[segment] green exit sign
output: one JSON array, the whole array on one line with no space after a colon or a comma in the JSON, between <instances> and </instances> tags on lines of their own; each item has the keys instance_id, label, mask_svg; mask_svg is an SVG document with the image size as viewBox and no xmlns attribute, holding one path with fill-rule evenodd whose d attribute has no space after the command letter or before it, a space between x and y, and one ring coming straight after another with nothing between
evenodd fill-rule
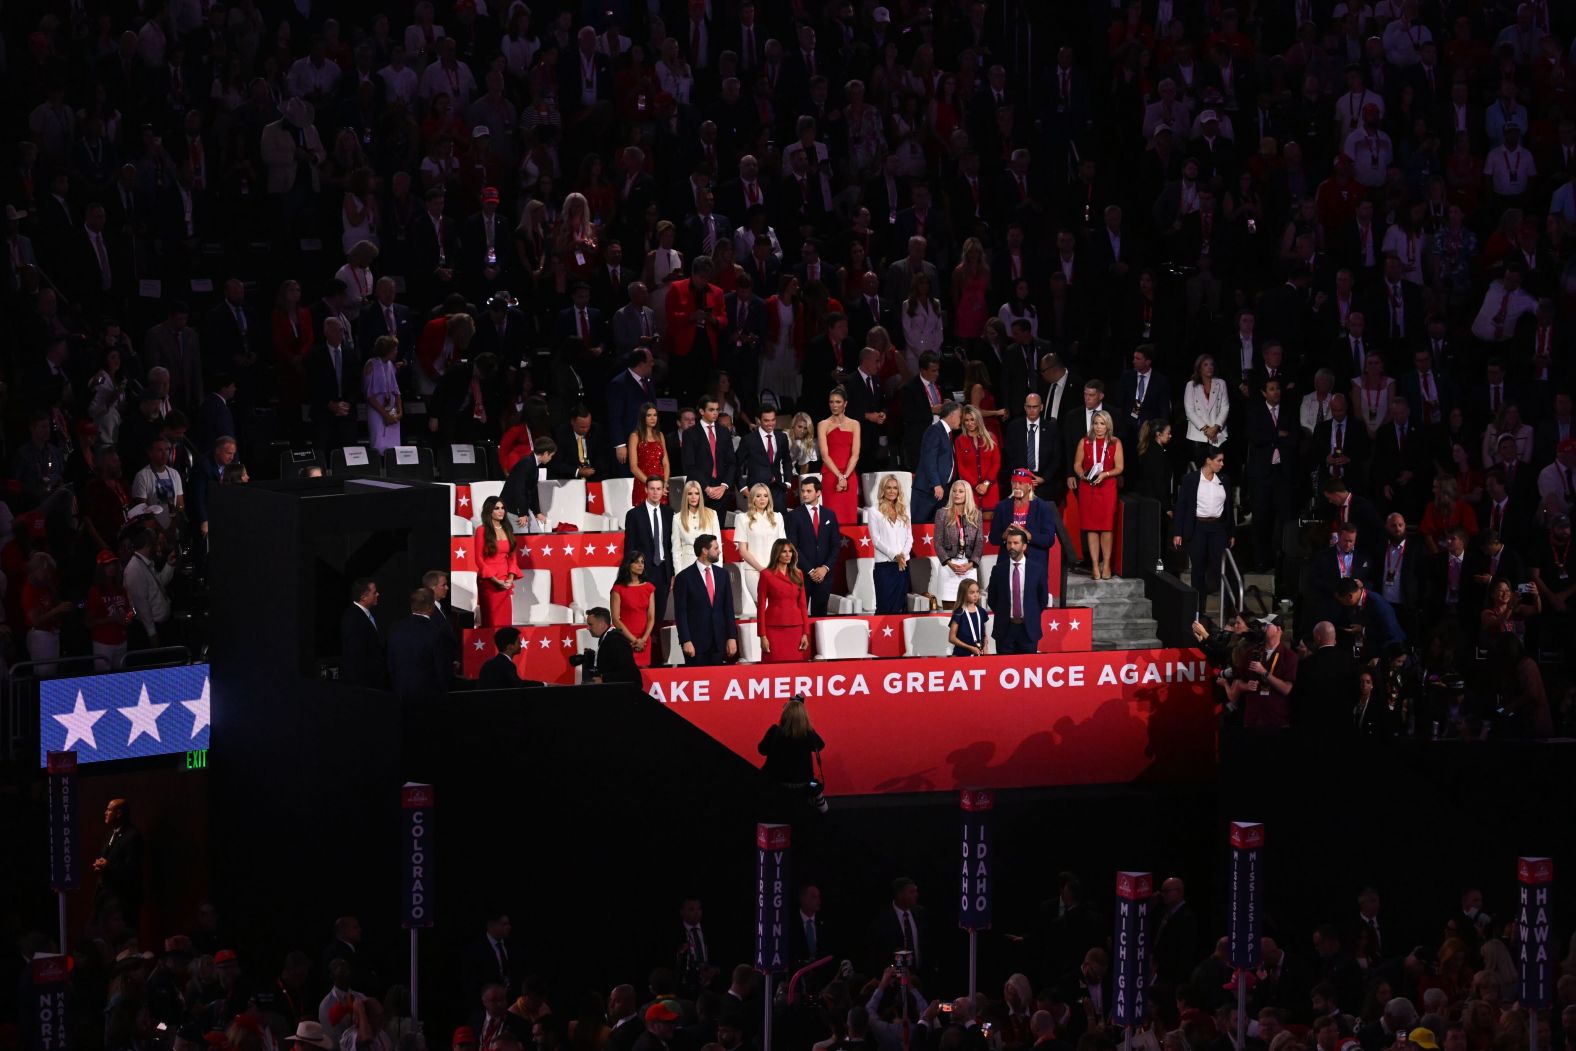
<instances>
[{"instance_id":1,"label":"green exit sign","mask_svg":"<svg viewBox=\"0 0 1576 1051\"><path fill-rule=\"evenodd\" d=\"M208 765L208 749L186 751L184 770L195 770L206 769Z\"/></svg>"}]
</instances>

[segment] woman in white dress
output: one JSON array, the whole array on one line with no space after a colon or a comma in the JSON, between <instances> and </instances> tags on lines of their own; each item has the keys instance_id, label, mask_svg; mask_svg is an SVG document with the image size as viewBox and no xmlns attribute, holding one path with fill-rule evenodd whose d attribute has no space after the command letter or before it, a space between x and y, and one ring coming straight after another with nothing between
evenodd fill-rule
<instances>
[{"instance_id":1,"label":"woman in white dress","mask_svg":"<svg viewBox=\"0 0 1576 1051\"><path fill-rule=\"evenodd\" d=\"M681 106L690 103L694 79L688 63L680 52L678 38L670 36L662 42L661 55L654 67L660 89L671 95Z\"/></svg>"},{"instance_id":2,"label":"woman in white dress","mask_svg":"<svg viewBox=\"0 0 1576 1051\"><path fill-rule=\"evenodd\" d=\"M1370 353L1365 357L1363 375L1353 380L1350 395L1351 404L1357 411L1371 439L1375 436L1380 425L1389 420L1389 404L1394 393L1394 381L1386 375L1384 359L1380 354Z\"/></svg>"},{"instance_id":3,"label":"woman in white dress","mask_svg":"<svg viewBox=\"0 0 1576 1051\"><path fill-rule=\"evenodd\" d=\"M1193 375L1184 389L1184 410L1187 421L1187 437L1193 452L1194 464L1201 463L1205 453L1223 446L1227 438L1226 421L1230 410L1229 394L1226 383L1215 376L1215 362L1213 356L1204 353L1196 359Z\"/></svg>"},{"instance_id":4,"label":"woman in white dress","mask_svg":"<svg viewBox=\"0 0 1576 1051\"><path fill-rule=\"evenodd\" d=\"M654 324L659 334L664 334L666 325L665 301L671 284L683 278L684 274L683 256L673 247L676 236L676 228L672 222L664 219L656 226L657 246L648 253L644 266L643 279L651 294L650 305L654 312Z\"/></svg>"},{"instance_id":5,"label":"woman in white dress","mask_svg":"<svg viewBox=\"0 0 1576 1051\"><path fill-rule=\"evenodd\" d=\"M369 168L359 168L351 174L349 184L342 203L342 250L348 255L359 242L370 242L376 247L379 243L379 214L377 176Z\"/></svg>"},{"instance_id":6,"label":"woman in white dress","mask_svg":"<svg viewBox=\"0 0 1576 1051\"><path fill-rule=\"evenodd\" d=\"M786 539L784 516L775 513L771 491L763 484L757 483L748 491L748 510L743 517L743 529L735 529L735 540L739 556L742 561L742 582L746 608L753 606L760 572L767 568L773 545L776 541Z\"/></svg>"},{"instance_id":7,"label":"woman in white dress","mask_svg":"<svg viewBox=\"0 0 1576 1051\"><path fill-rule=\"evenodd\" d=\"M673 519L673 572L677 574L695 563L694 542L702 535L712 535L721 538L721 528L716 513L705 505L700 483L694 479L686 482L682 494L679 508Z\"/></svg>"},{"instance_id":8,"label":"woman in white dress","mask_svg":"<svg viewBox=\"0 0 1576 1051\"><path fill-rule=\"evenodd\" d=\"M943 340L944 318L941 305L932 295L931 282L928 274L923 273L913 278L909 297L899 309L900 317L905 339L905 355L910 371L917 373L919 356L926 352L940 352Z\"/></svg>"}]
</instances>

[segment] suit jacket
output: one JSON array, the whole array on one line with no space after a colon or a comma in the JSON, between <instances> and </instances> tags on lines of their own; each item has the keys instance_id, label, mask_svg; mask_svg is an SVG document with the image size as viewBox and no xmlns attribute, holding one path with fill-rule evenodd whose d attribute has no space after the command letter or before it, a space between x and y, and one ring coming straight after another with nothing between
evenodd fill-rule
<instances>
[{"instance_id":1,"label":"suit jacket","mask_svg":"<svg viewBox=\"0 0 1576 1051\"><path fill-rule=\"evenodd\" d=\"M247 327L243 333L230 303L221 302L212 307L205 315L202 330L202 345L205 357L204 368L211 374L224 372L233 373L240 367L233 359L261 348L260 338L265 337L268 330L253 310L243 304L240 309Z\"/></svg>"},{"instance_id":2,"label":"suit jacket","mask_svg":"<svg viewBox=\"0 0 1576 1051\"><path fill-rule=\"evenodd\" d=\"M1357 665L1350 648L1338 643L1316 650L1298 663L1297 676L1290 698L1290 718L1293 729L1316 737L1331 738L1344 736L1350 728L1350 699L1356 681Z\"/></svg>"},{"instance_id":3,"label":"suit jacket","mask_svg":"<svg viewBox=\"0 0 1576 1051\"><path fill-rule=\"evenodd\" d=\"M459 238L459 223L446 216L442 224L443 234L441 246L435 225L424 210L413 221L407 248L414 276L427 277L440 267L440 259L443 265L457 266L460 249Z\"/></svg>"},{"instance_id":4,"label":"suit jacket","mask_svg":"<svg viewBox=\"0 0 1576 1051\"><path fill-rule=\"evenodd\" d=\"M110 892L123 904L126 915L136 916L143 894L143 841L139 831L128 820L111 832L101 853L107 864L99 879L103 890Z\"/></svg>"},{"instance_id":5,"label":"suit jacket","mask_svg":"<svg viewBox=\"0 0 1576 1051\"><path fill-rule=\"evenodd\" d=\"M565 116L577 114L583 109L581 76L582 72L582 61L580 49L576 45L563 55L558 65L558 98L562 100L560 108ZM599 103L608 101L612 98L613 80L610 57L597 50L591 57L594 82L595 97Z\"/></svg>"},{"instance_id":6,"label":"suit jacket","mask_svg":"<svg viewBox=\"0 0 1576 1051\"><path fill-rule=\"evenodd\" d=\"M1179 537L1186 543L1192 539L1196 524L1198 489L1202 473L1191 470L1179 485L1173 522L1173 535ZM1234 529L1235 524L1233 504L1232 483L1226 475L1218 473L1217 477L1225 488L1225 503L1222 520L1228 530Z\"/></svg>"},{"instance_id":7,"label":"suit jacket","mask_svg":"<svg viewBox=\"0 0 1576 1051\"><path fill-rule=\"evenodd\" d=\"M1037 453L1034 472L1046 480L1036 488L1036 494L1043 500L1052 500L1065 489L1065 474L1060 469L1061 457L1059 429L1055 421L1043 414L1036 423ZM1020 413L1009 420L1004 435L1004 449L1003 464L1008 473L1018 469L1029 469L1029 420Z\"/></svg>"},{"instance_id":8,"label":"suit jacket","mask_svg":"<svg viewBox=\"0 0 1576 1051\"><path fill-rule=\"evenodd\" d=\"M847 381L846 376L858 368L858 352L850 337L835 347L829 336L821 336L810 342L806 348L801 376L802 386L801 404L818 420L828 415L827 400L833 387ZM834 380L833 373L840 365L845 381Z\"/></svg>"},{"instance_id":9,"label":"suit jacket","mask_svg":"<svg viewBox=\"0 0 1576 1051\"><path fill-rule=\"evenodd\" d=\"M1030 640L1037 644L1042 634L1040 613L1050 605L1047 579L1043 570L1035 573L1035 567L1041 565L1025 556L1022 589L1023 625ZM1011 572L1013 564L1004 551L992 571L987 589L992 616L992 634L1000 643L1011 626Z\"/></svg>"},{"instance_id":10,"label":"suit jacket","mask_svg":"<svg viewBox=\"0 0 1576 1051\"><path fill-rule=\"evenodd\" d=\"M210 391L204 399L198 410L196 425L196 439L203 447L211 449L213 441L221 436L236 436L236 425L233 411L229 403L216 392Z\"/></svg>"},{"instance_id":11,"label":"suit jacket","mask_svg":"<svg viewBox=\"0 0 1576 1051\"><path fill-rule=\"evenodd\" d=\"M1171 407L1171 393L1169 380L1157 370L1152 367L1146 383L1144 398L1138 406L1138 417L1134 418L1132 410L1137 399L1138 375L1134 369L1124 369L1111 409L1118 428L1130 430L1132 439L1136 439L1137 431L1144 421L1169 418Z\"/></svg>"},{"instance_id":12,"label":"suit jacket","mask_svg":"<svg viewBox=\"0 0 1576 1051\"><path fill-rule=\"evenodd\" d=\"M400 341L401 356L408 358L414 353L416 334L409 308L400 304L393 304L395 322L393 332L389 329L382 305L374 301L371 305L362 309L357 320L357 339L360 346L370 351L378 337L391 334ZM490 322L483 320L478 322L478 340L482 339L481 328L490 327Z\"/></svg>"},{"instance_id":13,"label":"suit jacket","mask_svg":"<svg viewBox=\"0 0 1576 1051\"><path fill-rule=\"evenodd\" d=\"M796 473L787 437L782 431L773 431L771 453L763 443L760 430L756 428L743 432L737 453L739 467L738 488L741 492L758 483L765 484L776 493L784 493L793 485Z\"/></svg>"},{"instance_id":14,"label":"suit jacket","mask_svg":"<svg viewBox=\"0 0 1576 1051\"><path fill-rule=\"evenodd\" d=\"M1342 618L1335 622L1338 628L1346 626L1361 626L1365 628L1364 639L1364 654L1367 659L1379 656L1390 642L1405 641L1406 635L1400 627L1393 606L1378 593L1376 587L1370 586L1365 593L1363 605L1341 609Z\"/></svg>"},{"instance_id":15,"label":"suit jacket","mask_svg":"<svg viewBox=\"0 0 1576 1051\"><path fill-rule=\"evenodd\" d=\"M737 639L737 626L732 597L732 590L727 572L719 564L712 567L715 598L710 601L698 561L675 576L673 599L674 613L680 643L692 643L698 657L719 659L724 655L726 641Z\"/></svg>"},{"instance_id":16,"label":"suit jacket","mask_svg":"<svg viewBox=\"0 0 1576 1051\"><path fill-rule=\"evenodd\" d=\"M200 340L197 330L189 326L178 332L166 322L162 322L149 329L145 338L144 353L145 363L150 367L162 366L170 372L170 398L178 406L190 412L199 404L204 392Z\"/></svg>"},{"instance_id":17,"label":"suit jacket","mask_svg":"<svg viewBox=\"0 0 1576 1051\"><path fill-rule=\"evenodd\" d=\"M388 659L389 677L394 690L402 698L427 699L447 691L452 675L453 645L435 619L413 614L395 623L389 632Z\"/></svg>"},{"instance_id":18,"label":"suit jacket","mask_svg":"<svg viewBox=\"0 0 1576 1051\"><path fill-rule=\"evenodd\" d=\"M687 479L699 481L703 489L717 485L732 485L738 475L731 431L721 424L716 424L716 455L714 460L703 424L698 423L684 432L681 442L681 456L683 472Z\"/></svg>"},{"instance_id":19,"label":"suit jacket","mask_svg":"<svg viewBox=\"0 0 1576 1051\"><path fill-rule=\"evenodd\" d=\"M1249 450L1245 478L1251 482L1261 482L1271 478L1274 466L1274 453L1280 452L1281 477L1289 482L1296 472L1296 453L1302 436L1295 407L1284 402L1279 405L1279 426L1272 416L1267 402L1260 398L1254 400L1248 412L1248 428Z\"/></svg>"},{"instance_id":20,"label":"suit jacket","mask_svg":"<svg viewBox=\"0 0 1576 1051\"><path fill-rule=\"evenodd\" d=\"M1342 437L1342 451L1352 462L1344 466L1341 477L1353 492L1366 491L1368 474L1371 458L1371 440L1365 427L1353 417L1347 416ZM1327 461L1332 452L1335 425L1333 419L1318 422L1306 445L1305 462L1317 466L1317 481L1320 486L1332 476L1332 467Z\"/></svg>"},{"instance_id":21,"label":"suit jacket","mask_svg":"<svg viewBox=\"0 0 1576 1051\"><path fill-rule=\"evenodd\" d=\"M1413 421L1406 426L1404 440L1399 439L1393 422L1381 424L1375 436L1372 458L1372 485L1376 501L1382 494L1384 484L1395 484L1395 501L1404 506L1409 494L1420 504L1426 498L1427 486L1431 478L1431 460L1426 430ZM1398 482L1398 475L1406 471L1412 472L1413 477L1405 487Z\"/></svg>"},{"instance_id":22,"label":"suit jacket","mask_svg":"<svg viewBox=\"0 0 1576 1051\"><path fill-rule=\"evenodd\" d=\"M879 973L892 963L894 953L904 948L905 941L896 910L889 902L878 912L867 932L867 948L870 973ZM916 907L909 911L918 942L916 969L922 974L935 973L936 966L935 959L941 949L925 908Z\"/></svg>"},{"instance_id":23,"label":"suit jacket","mask_svg":"<svg viewBox=\"0 0 1576 1051\"><path fill-rule=\"evenodd\" d=\"M485 662L480 669L477 677L478 687L482 689L505 689L519 686L523 683L512 658L505 653L498 653ZM489 948L488 957L493 957Z\"/></svg>"},{"instance_id":24,"label":"suit jacket","mask_svg":"<svg viewBox=\"0 0 1576 1051\"><path fill-rule=\"evenodd\" d=\"M386 683L386 664L382 631L357 603L350 603L342 613L340 628L341 655L340 660L340 681L356 686L381 687Z\"/></svg>"},{"instance_id":25,"label":"suit jacket","mask_svg":"<svg viewBox=\"0 0 1576 1051\"><path fill-rule=\"evenodd\" d=\"M928 430L937 420L922 378L915 376L904 383L899 392L899 400L903 425L903 451L905 462L916 469L920 460L922 443ZM941 392L939 379L936 385L942 401L947 400L947 395Z\"/></svg>"},{"instance_id":26,"label":"suit jacket","mask_svg":"<svg viewBox=\"0 0 1576 1051\"><path fill-rule=\"evenodd\" d=\"M1152 942L1156 974L1160 980L1174 987L1186 981L1198 958L1197 948L1199 925L1190 905L1184 901L1171 913L1162 912L1158 918Z\"/></svg>"},{"instance_id":27,"label":"suit jacket","mask_svg":"<svg viewBox=\"0 0 1576 1051\"><path fill-rule=\"evenodd\" d=\"M559 449L547 467L548 476L554 479L565 480L579 477L578 470L581 465L578 459L576 436L570 423L566 421L554 429L553 437ZM594 481L608 477L607 462L608 447L604 432L600 425L593 422L583 439L586 447L587 464L595 470Z\"/></svg>"},{"instance_id":28,"label":"suit jacket","mask_svg":"<svg viewBox=\"0 0 1576 1051\"><path fill-rule=\"evenodd\" d=\"M554 327L554 340L561 344L564 340L572 338L577 339L581 338L577 309L571 306L560 310ZM586 311L591 340L588 346L605 346L608 336L608 330L602 311L594 306L587 306Z\"/></svg>"},{"instance_id":29,"label":"suit jacket","mask_svg":"<svg viewBox=\"0 0 1576 1051\"><path fill-rule=\"evenodd\" d=\"M638 308L631 303L626 303L613 314L611 322L612 343L620 358L625 358L647 338L647 332L654 341L657 331L657 320L654 310L649 306Z\"/></svg>"},{"instance_id":30,"label":"suit jacket","mask_svg":"<svg viewBox=\"0 0 1576 1051\"><path fill-rule=\"evenodd\" d=\"M461 228L459 252L456 264L470 279L480 280L482 270L490 265L506 272L516 257L513 248L513 229L500 211L494 213L493 242L495 262L491 264L487 263L486 250L487 243L482 214L478 212L467 219Z\"/></svg>"},{"instance_id":31,"label":"suit jacket","mask_svg":"<svg viewBox=\"0 0 1576 1051\"><path fill-rule=\"evenodd\" d=\"M725 293L715 285L706 285L701 296L697 296L691 280L679 280L670 285L666 299L666 321L665 338L670 354L676 357L685 357L695 350L705 355L706 360L715 362L718 356L721 330L728 324L725 309ZM688 318L698 309L707 311L715 321L699 330Z\"/></svg>"},{"instance_id":32,"label":"suit jacket","mask_svg":"<svg viewBox=\"0 0 1576 1051\"><path fill-rule=\"evenodd\" d=\"M722 336L723 357L736 389L753 400L758 393L760 349L765 345L768 334L768 319L764 300L753 292L741 303L741 291L726 294L724 306L727 324Z\"/></svg>"},{"instance_id":33,"label":"suit jacket","mask_svg":"<svg viewBox=\"0 0 1576 1051\"><path fill-rule=\"evenodd\" d=\"M835 570L842 540L839 524L834 513L823 504L819 505L818 531L812 531L809 511L802 505L792 509L785 514L785 534L798 552L800 569L807 574L813 569L824 566L830 571ZM831 572L822 584L831 586Z\"/></svg>"},{"instance_id":34,"label":"suit jacket","mask_svg":"<svg viewBox=\"0 0 1576 1051\"><path fill-rule=\"evenodd\" d=\"M325 343L319 343L308 355L305 363L309 400L314 419L319 422L328 415L328 402L343 400L353 406L362 400L361 361L348 345L341 344L341 365L337 382L329 349Z\"/></svg>"},{"instance_id":35,"label":"suit jacket","mask_svg":"<svg viewBox=\"0 0 1576 1051\"><path fill-rule=\"evenodd\" d=\"M620 371L608 384L606 394L606 417L609 442L615 447L626 445L629 436L637 428L640 407L644 404L655 400L655 387L649 396L634 374L626 368ZM624 310L614 318L615 328Z\"/></svg>"},{"instance_id":36,"label":"suit jacket","mask_svg":"<svg viewBox=\"0 0 1576 1051\"><path fill-rule=\"evenodd\" d=\"M734 225L730 223L729 217L714 211L708 217L702 217L697 214L690 214L684 219L681 233L681 241L678 246L686 258L693 259L696 255L707 254L704 247L709 225L716 242L731 239ZM686 211L693 211L693 196L686 195Z\"/></svg>"},{"instance_id":37,"label":"suit jacket","mask_svg":"<svg viewBox=\"0 0 1576 1051\"><path fill-rule=\"evenodd\" d=\"M1063 545L1064 561L1071 560L1072 540L1063 520L1053 501L1033 498L1030 502L1028 516L1024 526L1030 534L1027 556L1044 564L1053 545L1059 542ZM989 536L990 542L998 547L1003 547L1006 531L1013 523L1012 499L1010 494L997 504L993 512Z\"/></svg>"},{"instance_id":38,"label":"suit jacket","mask_svg":"<svg viewBox=\"0 0 1576 1051\"><path fill-rule=\"evenodd\" d=\"M648 578L655 566L657 551L661 551L663 564L671 565L674 509L668 504L658 505L658 530L660 535L653 536L649 504L643 499L626 513L624 529L626 553L638 551L644 556L648 567L647 574ZM666 596L658 595L657 600L660 605Z\"/></svg>"},{"instance_id":39,"label":"suit jacket","mask_svg":"<svg viewBox=\"0 0 1576 1051\"><path fill-rule=\"evenodd\" d=\"M539 514L541 509L538 486L541 475L541 466L535 455L526 455L516 463L510 472L500 493L501 501L509 513L518 516Z\"/></svg>"},{"instance_id":40,"label":"suit jacket","mask_svg":"<svg viewBox=\"0 0 1576 1051\"><path fill-rule=\"evenodd\" d=\"M1339 555L1336 546L1327 546L1316 551L1310 562L1309 586L1312 593L1311 610L1315 619L1327 619L1339 623L1341 611L1334 597L1335 589L1341 578ZM1350 574L1372 588L1378 584L1378 568L1373 558L1361 544L1363 534L1359 533L1359 544L1352 553Z\"/></svg>"},{"instance_id":41,"label":"suit jacket","mask_svg":"<svg viewBox=\"0 0 1576 1051\"><path fill-rule=\"evenodd\" d=\"M950 427L936 419L924 432L914 474L911 495L911 519L917 522L929 522L946 496L946 491L956 477L956 464ZM932 491L939 486L944 490L942 500L937 500Z\"/></svg>"},{"instance_id":42,"label":"suit jacket","mask_svg":"<svg viewBox=\"0 0 1576 1051\"><path fill-rule=\"evenodd\" d=\"M635 661L633 649L627 638L620 633L609 629L602 637L595 653L596 659L591 673L599 677L604 684L639 684L641 680L639 669ZM722 583L722 589L727 590L725 579Z\"/></svg>"}]
</instances>

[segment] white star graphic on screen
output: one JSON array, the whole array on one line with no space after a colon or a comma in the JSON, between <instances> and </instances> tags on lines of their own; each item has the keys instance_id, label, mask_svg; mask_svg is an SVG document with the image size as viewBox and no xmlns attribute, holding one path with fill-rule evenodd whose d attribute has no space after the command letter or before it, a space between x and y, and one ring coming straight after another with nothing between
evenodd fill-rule
<instances>
[{"instance_id":1,"label":"white star graphic on screen","mask_svg":"<svg viewBox=\"0 0 1576 1051\"><path fill-rule=\"evenodd\" d=\"M869 547L871 544L871 539L868 536L860 538L859 543L861 547Z\"/></svg>"},{"instance_id":2,"label":"white star graphic on screen","mask_svg":"<svg viewBox=\"0 0 1576 1051\"><path fill-rule=\"evenodd\" d=\"M158 704L151 703L145 682L141 688L137 703L133 706L121 707L117 709L132 724L127 743L128 747L136 741L144 732L157 742L161 742L157 720L170 705L168 703Z\"/></svg>"},{"instance_id":3,"label":"white star graphic on screen","mask_svg":"<svg viewBox=\"0 0 1576 1051\"><path fill-rule=\"evenodd\" d=\"M882 633L883 637L893 637L894 629L889 625L882 628Z\"/></svg>"},{"instance_id":4,"label":"white star graphic on screen","mask_svg":"<svg viewBox=\"0 0 1576 1051\"><path fill-rule=\"evenodd\" d=\"M478 638L473 643L473 649L479 652L484 650L486 645L483 639Z\"/></svg>"},{"instance_id":5,"label":"white star graphic on screen","mask_svg":"<svg viewBox=\"0 0 1576 1051\"><path fill-rule=\"evenodd\" d=\"M105 711L87 711L82 693L79 689L72 712L52 715L54 719L66 728L66 738L61 750L68 751L78 742L86 742L89 747L98 750L93 731L94 724L104 715Z\"/></svg>"},{"instance_id":6,"label":"white star graphic on screen","mask_svg":"<svg viewBox=\"0 0 1576 1051\"><path fill-rule=\"evenodd\" d=\"M454 558L457 560L464 560L467 556L466 548L457 546L454 550Z\"/></svg>"},{"instance_id":7,"label":"white star graphic on screen","mask_svg":"<svg viewBox=\"0 0 1576 1051\"><path fill-rule=\"evenodd\" d=\"M470 503L470 497L464 493L458 493L456 500L457 506L462 508L467 507Z\"/></svg>"},{"instance_id":8,"label":"white star graphic on screen","mask_svg":"<svg viewBox=\"0 0 1576 1051\"><path fill-rule=\"evenodd\" d=\"M539 640L539 644L540 648L546 649L550 648L550 640L544 637Z\"/></svg>"},{"instance_id":9,"label":"white star graphic on screen","mask_svg":"<svg viewBox=\"0 0 1576 1051\"><path fill-rule=\"evenodd\" d=\"M1070 630L1078 630L1080 626L1080 621L1076 618L1072 618L1069 623Z\"/></svg>"},{"instance_id":10,"label":"white star graphic on screen","mask_svg":"<svg viewBox=\"0 0 1576 1051\"><path fill-rule=\"evenodd\" d=\"M606 545L606 553L611 554L615 554L618 549L618 545L615 543L610 543Z\"/></svg>"},{"instance_id":11,"label":"white star graphic on screen","mask_svg":"<svg viewBox=\"0 0 1576 1051\"><path fill-rule=\"evenodd\" d=\"M1050 631L1055 632L1060 631L1060 622L1054 619L1050 621L1048 626Z\"/></svg>"},{"instance_id":12,"label":"white star graphic on screen","mask_svg":"<svg viewBox=\"0 0 1576 1051\"><path fill-rule=\"evenodd\" d=\"M179 702L193 714L194 720L191 738L195 739L199 734L201 730L210 726L210 692L209 679L205 676L203 682L201 694L197 699Z\"/></svg>"}]
</instances>

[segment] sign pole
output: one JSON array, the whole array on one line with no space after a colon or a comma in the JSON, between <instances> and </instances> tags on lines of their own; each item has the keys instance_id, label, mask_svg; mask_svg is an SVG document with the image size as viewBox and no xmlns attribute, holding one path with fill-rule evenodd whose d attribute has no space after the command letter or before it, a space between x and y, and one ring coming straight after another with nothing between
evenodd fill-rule
<instances>
[{"instance_id":1,"label":"sign pole","mask_svg":"<svg viewBox=\"0 0 1576 1051\"><path fill-rule=\"evenodd\" d=\"M1540 1009L1551 1006L1554 976L1551 948L1553 860L1546 857L1519 857L1517 864L1518 888L1518 908L1517 923L1521 933L1518 949L1519 1002L1528 1010L1530 1051L1539 1051L1538 1034L1538 1014Z\"/></svg>"},{"instance_id":2,"label":"sign pole","mask_svg":"<svg viewBox=\"0 0 1576 1051\"><path fill-rule=\"evenodd\" d=\"M787 937L788 855L791 844L791 825L758 822L755 839L757 860L755 968L764 975L763 1051L771 1051L773 1020L773 976L787 968L789 950Z\"/></svg>"},{"instance_id":3,"label":"sign pole","mask_svg":"<svg viewBox=\"0 0 1576 1051\"><path fill-rule=\"evenodd\" d=\"M1146 1010L1145 982L1147 977L1147 947L1149 906L1153 895L1153 877L1149 872L1121 871L1116 876L1116 903L1114 929L1113 1000L1113 1021L1123 1026L1125 1045L1132 1026L1143 1021Z\"/></svg>"},{"instance_id":4,"label":"sign pole","mask_svg":"<svg viewBox=\"0 0 1576 1051\"><path fill-rule=\"evenodd\" d=\"M434 792L431 784L408 782L401 788L401 803L405 836L404 859L404 892L402 925L409 930L410 983L409 988L412 1022L419 1026L419 930L433 926L430 892L431 866L430 860L432 815L434 803Z\"/></svg>"},{"instance_id":5,"label":"sign pole","mask_svg":"<svg viewBox=\"0 0 1576 1051\"><path fill-rule=\"evenodd\" d=\"M77 839L77 796L76 787L77 753L73 751L50 751L46 756L49 832L50 882L57 895L58 929L58 951L65 956L69 954L66 892L80 885L80 870Z\"/></svg>"},{"instance_id":6,"label":"sign pole","mask_svg":"<svg viewBox=\"0 0 1576 1051\"><path fill-rule=\"evenodd\" d=\"M1261 854L1265 832L1263 823L1233 821L1230 825L1229 840L1231 853L1229 947L1236 989L1237 1015L1236 1029L1237 1047L1244 1047L1247 1033L1247 988L1249 972L1258 968L1261 955Z\"/></svg>"},{"instance_id":7,"label":"sign pole","mask_svg":"<svg viewBox=\"0 0 1576 1051\"><path fill-rule=\"evenodd\" d=\"M994 791L990 789L966 788L960 792L961 815L960 900L959 925L968 931L968 996L972 1005L977 995L978 931L991 927L991 897L990 870L993 860L992 856Z\"/></svg>"}]
</instances>

